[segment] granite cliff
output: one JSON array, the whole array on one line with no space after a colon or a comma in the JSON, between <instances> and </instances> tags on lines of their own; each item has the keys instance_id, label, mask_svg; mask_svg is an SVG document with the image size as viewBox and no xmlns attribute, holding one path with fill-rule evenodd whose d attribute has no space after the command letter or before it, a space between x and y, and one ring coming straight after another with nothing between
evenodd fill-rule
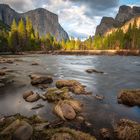
<instances>
[{"instance_id":1,"label":"granite cliff","mask_svg":"<svg viewBox=\"0 0 140 140\"><path fill-rule=\"evenodd\" d=\"M123 27L124 25L128 25L129 22L133 23L134 18L137 17L137 18L140 17L140 7L135 7L137 6L131 7L124 5L122 6L120 6L119 10L115 18L107 17L103 17L100 24L98 25L96 29L96 33L94 34L99 35L105 35L109 33L107 32L110 32L120 27Z\"/></svg>"},{"instance_id":2,"label":"granite cliff","mask_svg":"<svg viewBox=\"0 0 140 140\"><path fill-rule=\"evenodd\" d=\"M45 35L46 33L50 33L55 36L58 40L64 39L67 40L69 38L67 33L64 30L59 23L58 19L58 15L55 14L45 9L41 8L40 8L26 12L27 13L19 13L12 9L9 5L5 4L0 4L0 19L3 23L8 25L10 26L14 18L17 22L21 19L22 17L24 21L26 17L29 17L33 24L34 29L38 31L40 35Z\"/></svg>"}]
</instances>

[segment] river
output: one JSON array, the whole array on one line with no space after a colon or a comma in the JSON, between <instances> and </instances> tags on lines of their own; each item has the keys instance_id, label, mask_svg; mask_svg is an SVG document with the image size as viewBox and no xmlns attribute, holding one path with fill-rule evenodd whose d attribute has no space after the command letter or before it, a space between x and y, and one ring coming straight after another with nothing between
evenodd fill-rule
<instances>
[{"instance_id":1,"label":"river","mask_svg":"<svg viewBox=\"0 0 140 140\"><path fill-rule=\"evenodd\" d=\"M36 114L51 121L58 118L52 113L53 104L48 103L45 101L40 100L34 103L28 103L23 100L22 95L25 91L29 90L33 90L38 92L42 92L41 90L35 87L31 86L30 81L29 74L34 73L39 73L47 75L51 75L54 79L54 83L50 86L53 87L56 80L61 79L73 79L77 80L83 84L87 86L87 91L92 91L92 95L84 95L74 96L84 104L84 108L82 114L86 119L86 120L92 124L92 127L88 128L84 126L79 127L72 122L71 121L68 125L84 131L89 132L94 135L98 135L98 130L104 127L112 128L117 120L121 118L127 118L135 121L140 122L140 107L128 107L124 105L117 103L117 95L121 89L126 89L140 88L140 57L132 56L86 56L54 55L48 55L42 54L38 55L33 54L35 55L7 56L4 57L12 57L17 59L22 60L12 64L0 64L0 68L5 66L14 71L10 75L15 82L12 84L7 86L0 89L0 116L7 115L11 115L16 113L20 113L23 115L30 116ZM104 74L95 74L97 73L89 74L84 71L89 68L94 68L101 71L104 71ZM32 107L39 103L40 103L46 106L36 110L31 110ZM97 94L105 96L104 100L98 100L93 97ZM37 62L40 64L36 66L30 65L33 62Z\"/></svg>"}]
</instances>

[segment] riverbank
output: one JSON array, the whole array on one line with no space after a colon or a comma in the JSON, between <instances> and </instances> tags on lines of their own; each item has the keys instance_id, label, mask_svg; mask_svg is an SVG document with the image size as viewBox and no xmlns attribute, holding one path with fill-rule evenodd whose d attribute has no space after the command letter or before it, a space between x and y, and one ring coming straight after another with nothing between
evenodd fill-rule
<instances>
[{"instance_id":1,"label":"riverbank","mask_svg":"<svg viewBox=\"0 0 140 140\"><path fill-rule=\"evenodd\" d=\"M54 53L61 55L111 55L109 56L114 55L121 55L124 56L122 55L127 56L140 56L140 50L64 50L66 51L60 50L62 51L57 51Z\"/></svg>"},{"instance_id":2,"label":"riverbank","mask_svg":"<svg viewBox=\"0 0 140 140\"><path fill-rule=\"evenodd\" d=\"M18 52L14 54L17 55L21 55L36 54L45 54L60 55L106 55L113 56L111 55L115 56L113 55L128 56L140 56L140 50L58 50L54 51L34 51L22 52ZM9 52L0 52L0 55L10 55L13 53Z\"/></svg>"}]
</instances>

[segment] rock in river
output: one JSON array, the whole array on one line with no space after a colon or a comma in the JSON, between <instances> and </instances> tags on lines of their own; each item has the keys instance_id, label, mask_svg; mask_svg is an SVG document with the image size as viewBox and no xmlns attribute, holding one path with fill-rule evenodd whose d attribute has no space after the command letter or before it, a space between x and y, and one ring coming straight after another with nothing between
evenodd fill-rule
<instances>
[{"instance_id":1,"label":"rock in river","mask_svg":"<svg viewBox=\"0 0 140 140\"><path fill-rule=\"evenodd\" d=\"M0 134L1 135L9 135L7 134L11 135L12 133L12 140L29 140L31 137L33 133L33 129L32 126L25 121L22 121L18 119L16 120L6 127Z\"/></svg>"},{"instance_id":2,"label":"rock in river","mask_svg":"<svg viewBox=\"0 0 140 140\"><path fill-rule=\"evenodd\" d=\"M30 65L39 65L39 63L35 62L34 62Z\"/></svg>"},{"instance_id":3,"label":"rock in river","mask_svg":"<svg viewBox=\"0 0 140 140\"><path fill-rule=\"evenodd\" d=\"M40 99L40 97L38 93L34 93L33 91L28 91L23 94L23 98L28 102L34 102Z\"/></svg>"},{"instance_id":4,"label":"rock in river","mask_svg":"<svg viewBox=\"0 0 140 140\"><path fill-rule=\"evenodd\" d=\"M31 84L33 85L46 84L50 84L54 81L53 80L51 76L47 76L35 74L30 74L32 75L29 75L31 79Z\"/></svg>"},{"instance_id":5,"label":"rock in river","mask_svg":"<svg viewBox=\"0 0 140 140\"><path fill-rule=\"evenodd\" d=\"M31 125L26 122L23 123L25 124L23 124L18 128L17 128L15 132L14 131L12 138L13 136L13 140L30 140L31 137L33 133L33 129Z\"/></svg>"},{"instance_id":6,"label":"rock in river","mask_svg":"<svg viewBox=\"0 0 140 140\"><path fill-rule=\"evenodd\" d=\"M82 84L75 80L60 80L56 81L56 87L59 88L67 87L70 91L76 94L86 94L87 92L85 90L85 86L82 85Z\"/></svg>"},{"instance_id":7,"label":"rock in river","mask_svg":"<svg viewBox=\"0 0 140 140\"><path fill-rule=\"evenodd\" d=\"M29 96L33 95L35 93L32 91L26 91L23 95L24 100L25 99Z\"/></svg>"},{"instance_id":8,"label":"rock in river","mask_svg":"<svg viewBox=\"0 0 140 140\"><path fill-rule=\"evenodd\" d=\"M75 100L66 100L62 101L59 101L55 107L54 106L54 111L60 118L64 120L68 119L71 120L75 118L76 116L76 112L80 112L82 110L81 103Z\"/></svg>"},{"instance_id":9,"label":"rock in river","mask_svg":"<svg viewBox=\"0 0 140 140\"><path fill-rule=\"evenodd\" d=\"M104 72L93 69L87 69L86 72L89 73L98 73L103 74Z\"/></svg>"},{"instance_id":10,"label":"rock in river","mask_svg":"<svg viewBox=\"0 0 140 140\"><path fill-rule=\"evenodd\" d=\"M129 120L125 119L121 119L117 124L115 130L116 135L119 140L140 140L140 124L136 122Z\"/></svg>"},{"instance_id":11,"label":"rock in river","mask_svg":"<svg viewBox=\"0 0 140 140\"><path fill-rule=\"evenodd\" d=\"M4 76L6 74L5 71L1 70L0 71L0 76Z\"/></svg>"},{"instance_id":12,"label":"rock in river","mask_svg":"<svg viewBox=\"0 0 140 140\"><path fill-rule=\"evenodd\" d=\"M118 103L120 103L131 106L137 105L140 106L140 89L134 89L130 90L123 90L119 93L118 98Z\"/></svg>"},{"instance_id":13,"label":"rock in river","mask_svg":"<svg viewBox=\"0 0 140 140\"><path fill-rule=\"evenodd\" d=\"M44 95L48 101L53 102L66 99L70 99L69 90L66 88L59 89L55 88L49 88L45 94Z\"/></svg>"},{"instance_id":14,"label":"rock in river","mask_svg":"<svg viewBox=\"0 0 140 140\"><path fill-rule=\"evenodd\" d=\"M111 136L109 129L105 128L101 128L103 129L100 129L100 133L103 138L103 139L108 140L112 137Z\"/></svg>"},{"instance_id":15,"label":"rock in river","mask_svg":"<svg viewBox=\"0 0 140 140\"><path fill-rule=\"evenodd\" d=\"M40 99L40 96L36 93L33 94L29 96L25 99L27 102L34 102Z\"/></svg>"},{"instance_id":16,"label":"rock in river","mask_svg":"<svg viewBox=\"0 0 140 140\"><path fill-rule=\"evenodd\" d=\"M13 122L3 130L0 134L3 135L9 134L14 132L21 124L21 121L18 119Z\"/></svg>"}]
</instances>

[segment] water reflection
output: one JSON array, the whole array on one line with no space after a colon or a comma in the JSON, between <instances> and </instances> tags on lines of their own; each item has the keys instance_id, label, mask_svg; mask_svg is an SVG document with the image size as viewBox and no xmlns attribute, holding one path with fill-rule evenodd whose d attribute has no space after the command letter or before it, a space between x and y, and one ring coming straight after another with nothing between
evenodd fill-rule
<instances>
[{"instance_id":1,"label":"water reflection","mask_svg":"<svg viewBox=\"0 0 140 140\"><path fill-rule=\"evenodd\" d=\"M30 55L28 56L20 56L20 59L24 62L17 62L16 61L17 65L13 64L5 64L8 68L14 70L13 74L15 82L11 87L7 87L0 90L0 115L8 115L16 113L20 113L29 116L33 114L38 114L41 116L50 120L56 119L56 116L52 113L52 109L53 105L46 102L40 100L35 103L29 103L25 102L22 98L22 93L27 90L31 90L40 91L36 88L30 85L30 80L28 76L31 73L41 73L54 76L54 81L58 79L74 79L79 81L86 85L88 90L93 92L93 95L97 94L102 95L106 98L102 101L96 99L92 96L75 96L85 104L83 114L89 122L93 124L93 127L89 131L93 131L94 128L97 128L97 130L103 127L107 127L111 128L114 124L119 118L128 118L140 122L140 107L133 107L131 108L117 103L117 95L121 89L128 88L140 88L140 68L138 65L140 61L140 57L134 57L112 56L62 56L40 55ZM84 71L89 68L94 68L105 72L105 74L89 74ZM31 110L32 107L40 103L46 106L37 110ZM40 64L37 66L32 66L31 63L36 62ZM0 68L4 66L0 65ZM18 55L14 57L19 57ZM96 133L96 131L93 132Z\"/></svg>"}]
</instances>

